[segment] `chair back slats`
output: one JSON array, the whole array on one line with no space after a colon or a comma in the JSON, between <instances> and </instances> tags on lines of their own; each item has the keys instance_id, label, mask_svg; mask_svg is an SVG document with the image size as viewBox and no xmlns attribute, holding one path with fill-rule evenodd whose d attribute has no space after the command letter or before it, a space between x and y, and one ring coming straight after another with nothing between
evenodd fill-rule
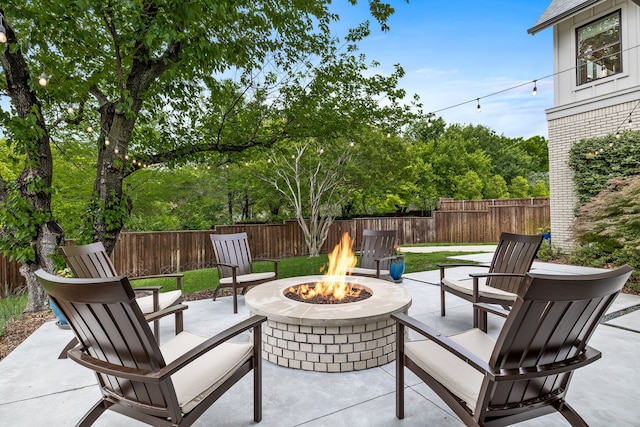
<instances>
[{"instance_id":1,"label":"chair back slats","mask_svg":"<svg viewBox=\"0 0 640 427\"><path fill-rule=\"evenodd\" d=\"M376 269L376 263L375 259L380 258L388 257L392 255L394 246L396 242L396 230L381 231L373 230L363 230L363 238L361 248L360 267L370 269ZM380 268L388 271L390 264L390 260L385 260L380 262Z\"/></svg>"},{"instance_id":2,"label":"chair back slats","mask_svg":"<svg viewBox=\"0 0 640 427\"><path fill-rule=\"evenodd\" d=\"M55 283L42 272L39 276L42 286L67 318L82 346L89 355L99 360L135 370L156 371L164 367L165 363L157 343L138 305L135 301L133 291L126 277L87 279L80 284L64 278L55 277ZM117 399L129 400L136 405L148 405L151 412L166 412L170 401L176 397L172 392L168 395L167 384L150 384L96 372L98 380L104 391Z\"/></svg>"},{"instance_id":3,"label":"chair back slats","mask_svg":"<svg viewBox=\"0 0 640 427\"><path fill-rule=\"evenodd\" d=\"M78 246L67 246L60 248L64 258L75 277L82 278L103 278L114 277L118 275L110 259L107 255L102 242L94 242L96 243Z\"/></svg>"},{"instance_id":4,"label":"chair back slats","mask_svg":"<svg viewBox=\"0 0 640 427\"><path fill-rule=\"evenodd\" d=\"M598 323L622 288L631 274L631 267L625 266L615 271L598 275L576 276L555 276L532 274L527 275L514 306L501 331L489 363L495 372L511 372L516 373L537 372L540 366L558 362L565 362L586 352L588 342ZM527 378L511 381L484 381L478 408L485 404L494 414L525 405L537 405L563 394L568 386L573 370L535 378Z\"/></svg>"},{"instance_id":5,"label":"chair back slats","mask_svg":"<svg viewBox=\"0 0 640 427\"><path fill-rule=\"evenodd\" d=\"M501 238L493 258L489 272L492 273L508 273L523 274L529 271L542 241L542 235L524 235L508 233L501 233ZM522 280L520 277L490 277L487 281L487 285L505 291L513 293L517 293Z\"/></svg>"},{"instance_id":6,"label":"chair back slats","mask_svg":"<svg viewBox=\"0 0 640 427\"><path fill-rule=\"evenodd\" d=\"M210 236L213 246L216 263L220 263L238 265L237 275L252 274L252 260L246 232L231 234L211 234ZM218 270L220 277L232 277L232 268L218 265Z\"/></svg>"}]
</instances>

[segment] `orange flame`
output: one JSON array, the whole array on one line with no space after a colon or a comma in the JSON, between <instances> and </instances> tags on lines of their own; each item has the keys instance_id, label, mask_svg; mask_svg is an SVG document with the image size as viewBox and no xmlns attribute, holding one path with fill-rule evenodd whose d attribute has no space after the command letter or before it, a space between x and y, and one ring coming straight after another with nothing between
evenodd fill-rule
<instances>
[{"instance_id":1,"label":"orange flame","mask_svg":"<svg viewBox=\"0 0 640 427\"><path fill-rule=\"evenodd\" d=\"M348 296L359 296L360 289L354 288L347 282L346 278L350 269L356 266L357 259L352 249L353 242L348 233L344 232L341 241L328 256L328 262L327 269L322 281L316 283L315 286L301 285L297 288L290 288L289 291L294 292L304 299L309 299L319 295L326 298L331 298L337 300L341 300Z\"/></svg>"}]
</instances>

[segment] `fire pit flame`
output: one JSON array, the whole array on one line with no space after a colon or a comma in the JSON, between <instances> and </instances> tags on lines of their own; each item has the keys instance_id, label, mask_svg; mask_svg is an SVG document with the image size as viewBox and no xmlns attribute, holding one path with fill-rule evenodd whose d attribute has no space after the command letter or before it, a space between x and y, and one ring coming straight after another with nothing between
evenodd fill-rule
<instances>
[{"instance_id":1,"label":"fire pit flame","mask_svg":"<svg viewBox=\"0 0 640 427\"><path fill-rule=\"evenodd\" d=\"M289 288L289 292L297 294L301 299L309 299L319 296L329 299L336 300L342 300L348 297L359 297L361 289L353 286L347 282L347 276L350 269L356 266L357 259L352 249L353 242L348 233L344 232L341 241L328 256L328 260L327 270L321 281L314 284L303 284L296 287Z\"/></svg>"}]
</instances>

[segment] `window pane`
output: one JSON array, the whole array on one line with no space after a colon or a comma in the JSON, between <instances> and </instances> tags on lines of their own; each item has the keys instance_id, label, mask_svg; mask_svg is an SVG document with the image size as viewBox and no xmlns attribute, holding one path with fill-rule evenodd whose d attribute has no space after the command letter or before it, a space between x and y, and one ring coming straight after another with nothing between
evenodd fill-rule
<instances>
[{"instance_id":1,"label":"window pane","mask_svg":"<svg viewBox=\"0 0 640 427\"><path fill-rule=\"evenodd\" d=\"M577 34L578 84L585 83L621 72L621 51L620 12L618 11L577 29Z\"/></svg>"}]
</instances>

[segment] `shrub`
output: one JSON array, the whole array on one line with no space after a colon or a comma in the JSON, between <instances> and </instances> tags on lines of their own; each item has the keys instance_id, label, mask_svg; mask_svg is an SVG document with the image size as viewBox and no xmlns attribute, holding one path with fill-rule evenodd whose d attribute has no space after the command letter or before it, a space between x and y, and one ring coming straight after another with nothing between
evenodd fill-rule
<instances>
[{"instance_id":1,"label":"shrub","mask_svg":"<svg viewBox=\"0 0 640 427\"><path fill-rule=\"evenodd\" d=\"M557 260L563 257L564 253L560 247L545 240L541 245L537 253L537 258L541 261L546 261Z\"/></svg>"}]
</instances>

